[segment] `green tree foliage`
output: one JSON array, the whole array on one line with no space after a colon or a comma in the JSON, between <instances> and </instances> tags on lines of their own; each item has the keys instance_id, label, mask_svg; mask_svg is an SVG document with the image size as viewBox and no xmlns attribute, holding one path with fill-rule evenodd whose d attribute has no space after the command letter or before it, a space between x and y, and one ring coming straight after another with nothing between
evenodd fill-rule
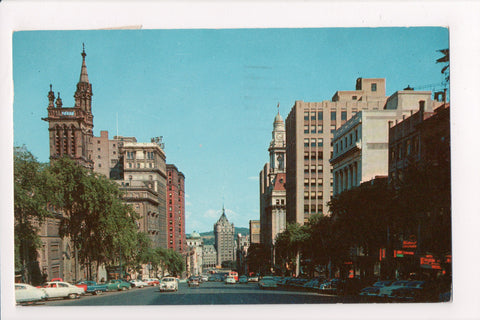
<instances>
[{"instance_id":1,"label":"green tree foliage","mask_svg":"<svg viewBox=\"0 0 480 320\"><path fill-rule=\"evenodd\" d=\"M38 226L48 217L52 217L51 213L47 209L47 205L50 200L55 198L54 187L56 183L55 177L50 173L47 166L38 162L36 158L24 147L14 147L14 198L15 266L16 270L20 270L22 274L22 281L37 284L42 281L42 277L38 268L37 257L37 249L41 245L38 233Z\"/></svg>"},{"instance_id":2,"label":"green tree foliage","mask_svg":"<svg viewBox=\"0 0 480 320\"><path fill-rule=\"evenodd\" d=\"M64 213L60 226L60 236L73 239L74 247L78 252L78 260L88 266L93 262L102 263L127 263L134 261L137 253L138 229L136 225L137 215L133 209L122 201L122 193L116 183L101 175L90 172L78 165L69 158L64 157L54 162L51 169L58 179L58 187L57 191L59 200L56 205Z\"/></svg>"}]
</instances>

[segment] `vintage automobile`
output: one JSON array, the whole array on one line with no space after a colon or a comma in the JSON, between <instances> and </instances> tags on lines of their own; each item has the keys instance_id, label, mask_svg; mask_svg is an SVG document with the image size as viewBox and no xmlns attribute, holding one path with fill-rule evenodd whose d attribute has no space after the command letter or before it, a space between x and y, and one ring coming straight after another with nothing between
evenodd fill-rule
<instances>
[{"instance_id":1,"label":"vintage automobile","mask_svg":"<svg viewBox=\"0 0 480 320\"><path fill-rule=\"evenodd\" d=\"M248 283L248 279L247 276L240 276L239 279L239 283L246 284L244 283Z\"/></svg>"},{"instance_id":2,"label":"vintage automobile","mask_svg":"<svg viewBox=\"0 0 480 320\"><path fill-rule=\"evenodd\" d=\"M42 289L37 288L32 286L28 284L19 283L15 283L15 297L16 303L20 304L25 303L35 302L44 300L48 297L45 291Z\"/></svg>"},{"instance_id":3,"label":"vintage automobile","mask_svg":"<svg viewBox=\"0 0 480 320\"><path fill-rule=\"evenodd\" d=\"M105 284L98 284L94 281L90 281L86 280L85 281L81 281L77 282L76 286L83 285L87 286L86 287L85 293L90 293L95 295L99 295L102 294L107 291L107 285Z\"/></svg>"},{"instance_id":4,"label":"vintage automobile","mask_svg":"<svg viewBox=\"0 0 480 320\"><path fill-rule=\"evenodd\" d=\"M107 281L106 285L107 287L107 291L112 291L121 290L123 291L131 289L131 285L130 283L123 280L122 280L116 279L118 280L111 280Z\"/></svg>"},{"instance_id":5,"label":"vintage automobile","mask_svg":"<svg viewBox=\"0 0 480 320\"><path fill-rule=\"evenodd\" d=\"M159 291L163 292L166 291L177 291L178 289L178 282L176 278L174 277L163 277L160 282L159 287Z\"/></svg>"},{"instance_id":6,"label":"vintage automobile","mask_svg":"<svg viewBox=\"0 0 480 320\"><path fill-rule=\"evenodd\" d=\"M190 287L199 287L200 282L198 278L198 277L193 276L189 278L187 282L189 288Z\"/></svg>"},{"instance_id":7,"label":"vintage automobile","mask_svg":"<svg viewBox=\"0 0 480 320\"><path fill-rule=\"evenodd\" d=\"M130 283L133 287L140 288L142 288L148 286L148 284L143 281L138 279L133 279L135 280L131 280Z\"/></svg>"},{"instance_id":8,"label":"vintage automobile","mask_svg":"<svg viewBox=\"0 0 480 320\"><path fill-rule=\"evenodd\" d=\"M227 276L225 279L225 284L236 284L236 281L234 276Z\"/></svg>"},{"instance_id":9,"label":"vintage automobile","mask_svg":"<svg viewBox=\"0 0 480 320\"><path fill-rule=\"evenodd\" d=\"M71 299L78 298L84 293L84 289L78 287L66 282L55 281L53 282L47 282L42 288L48 296L48 299L55 298L69 298Z\"/></svg>"},{"instance_id":10,"label":"vintage automobile","mask_svg":"<svg viewBox=\"0 0 480 320\"><path fill-rule=\"evenodd\" d=\"M277 284L273 277L269 276L265 276L259 281L258 285L260 289L275 289L277 288Z\"/></svg>"},{"instance_id":11,"label":"vintage automobile","mask_svg":"<svg viewBox=\"0 0 480 320\"><path fill-rule=\"evenodd\" d=\"M142 280L150 286L155 286L159 285L160 282L159 279L155 278L148 278L150 279Z\"/></svg>"}]
</instances>

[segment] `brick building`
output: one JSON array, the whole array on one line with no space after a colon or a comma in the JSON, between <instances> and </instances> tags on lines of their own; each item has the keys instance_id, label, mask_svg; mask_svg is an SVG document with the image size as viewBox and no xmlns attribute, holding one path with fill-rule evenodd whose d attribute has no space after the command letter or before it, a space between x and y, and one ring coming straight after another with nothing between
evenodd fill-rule
<instances>
[{"instance_id":1,"label":"brick building","mask_svg":"<svg viewBox=\"0 0 480 320\"><path fill-rule=\"evenodd\" d=\"M179 253L183 253L185 248L185 196L185 177L183 173L179 171L175 165L171 164L167 164L166 168L167 168L167 223L168 232L167 246L169 249L173 249Z\"/></svg>"}]
</instances>

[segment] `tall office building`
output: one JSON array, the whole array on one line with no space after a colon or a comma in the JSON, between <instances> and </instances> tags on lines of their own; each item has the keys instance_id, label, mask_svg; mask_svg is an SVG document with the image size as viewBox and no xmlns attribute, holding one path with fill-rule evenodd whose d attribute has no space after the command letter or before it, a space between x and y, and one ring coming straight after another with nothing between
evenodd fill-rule
<instances>
[{"instance_id":1,"label":"tall office building","mask_svg":"<svg viewBox=\"0 0 480 320\"><path fill-rule=\"evenodd\" d=\"M272 250L277 234L283 232L286 226L286 192L285 188L286 178L285 161L286 163L285 150L285 125L283 120L278 112L274 120L272 135L272 139L268 150L269 154L270 162L266 164L260 174L260 237L261 243L265 245L268 249Z\"/></svg>"},{"instance_id":2,"label":"tall office building","mask_svg":"<svg viewBox=\"0 0 480 320\"><path fill-rule=\"evenodd\" d=\"M236 257L235 232L234 224L229 222L225 214L225 210L223 207L221 216L214 226L215 246L217 253L217 262L219 266L225 261L235 261Z\"/></svg>"},{"instance_id":3,"label":"tall office building","mask_svg":"<svg viewBox=\"0 0 480 320\"><path fill-rule=\"evenodd\" d=\"M258 220L250 220L249 223L250 243L253 244L259 244L260 242L260 221Z\"/></svg>"},{"instance_id":4,"label":"tall office building","mask_svg":"<svg viewBox=\"0 0 480 320\"><path fill-rule=\"evenodd\" d=\"M337 91L330 101L316 102L310 102L296 101L286 119L286 200L287 222L296 222L304 225L312 214L328 214L328 203L332 195L333 180L332 167L329 163L333 150L331 145L334 131L343 124L360 110L379 110L383 109L387 100L385 93L385 79L369 79L357 78L355 91Z\"/></svg>"},{"instance_id":5,"label":"tall office building","mask_svg":"<svg viewBox=\"0 0 480 320\"><path fill-rule=\"evenodd\" d=\"M186 235L185 234L185 192L184 185L185 177L183 173L179 171L175 165L171 164L167 164L167 208L168 248L176 251L180 253L184 253Z\"/></svg>"}]
</instances>

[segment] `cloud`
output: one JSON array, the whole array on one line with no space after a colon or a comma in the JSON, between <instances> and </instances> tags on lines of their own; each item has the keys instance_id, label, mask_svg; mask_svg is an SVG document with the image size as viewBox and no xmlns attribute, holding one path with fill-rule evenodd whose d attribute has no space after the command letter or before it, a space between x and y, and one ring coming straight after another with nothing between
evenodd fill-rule
<instances>
[{"instance_id":1,"label":"cloud","mask_svg":"<svg viewBox=\"0 0 480 320\"><path fill-rule=\"evenodd\" d=\"M192 203L188 201L186 201L185 205L188 206L192 206Z\"/></svg>"},{"instance_id":2,"label":"cloud","mask_svg":"<svg viewBox=\"0 0 480 320\"><path fill-rule=\"evenodd\" d=\"M259 181L259 177L257 176L252 176L248 177L248 180Z\"/></svg>"}]
</instances>

